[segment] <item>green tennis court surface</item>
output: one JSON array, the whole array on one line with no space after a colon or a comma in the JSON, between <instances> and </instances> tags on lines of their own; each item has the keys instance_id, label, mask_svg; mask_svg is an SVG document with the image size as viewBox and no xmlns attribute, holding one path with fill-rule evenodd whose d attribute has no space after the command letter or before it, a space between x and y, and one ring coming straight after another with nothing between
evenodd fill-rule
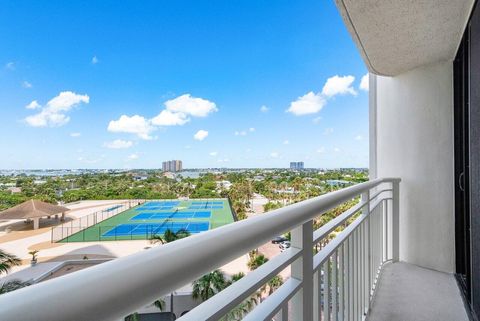
<instances>
[{"instance_id":1,"label":"green tennis court surface","mask_svg":"<svg viewBox=\"0 0 480 321\"><path fill-rule=\"evenodd\" d=\"M69 236L59 242L79 242L150 239L154 235L161 235L168 229L176 232L181 229L186 229L192 234L200 233L212 229L234 222L228 199L207 199L197 200L193 199L188 201L172 200L161 200L149 201L123 212L103 221ZM65 235L69 235L68 230L64 230Z\"/></svg>"}]
</instances>

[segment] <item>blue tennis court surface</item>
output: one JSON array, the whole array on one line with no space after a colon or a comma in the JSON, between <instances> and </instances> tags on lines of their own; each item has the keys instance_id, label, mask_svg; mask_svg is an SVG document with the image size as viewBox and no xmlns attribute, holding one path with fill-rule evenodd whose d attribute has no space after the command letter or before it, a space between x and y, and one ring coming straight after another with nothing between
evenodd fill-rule
<instances>
[{"instance_id":1,"label":"blue tennis court surface","mask_svg":"<svg viewBox=\"0 0 480 321\"><path fill-rule=\"evenodd\" d=\"M173 206L140 206L135 209L136 211L149 210L149 211L154 210L172 210L173 208Z\"/></svg>"},{"instance_id":2,"label":"blue tennis court surface","mask_svg":"<svg viewBox=\"0 0 480 321\"><path fill-rule=\"evenodd\" d=\"M188 208L190 209L223 209L223 205L193 205Z\"/></svg>"},{"instance_id":3,"label":"blue tennis court surface","mask_svg":"<svg viewBox=\"0 0 480 321\"><path fill-rule=\"evenodd\" d=\"M198 233L209 230L209 222L168 222L170 223L146 224L123 224L119 225L105 233L101 236L106 237L129 236L147 235L164 234L167 229L169 229L174 232L177 232L182 229L186 230L192 234Z\"/></svg>"},{"instance_id":4,"label":"blue tennis court surface","mask_svg":"<svg viewBox=\"0 0 480 321\"><path fill-rule=\"evenodd\" d=\"M180 219L203 218L211 218L211 211L198 211L194 212L190 211L184 212L156 212L152 213L146 212L140 213L129 220L151 220L170 219Z\"/></svg>"},{"instance_id":5,"label":"blue tennis court surface","mask_svg":"<svg viewBox=\"0 0 480 321\"><path fill-rule=\"evenodd\" d=\"M194 201L190 203L193 205L206 205L210 204L217 205L222 205L225 203L222 201Z\"/></svg>"},{"instance_id":6,"label":"blue tennis court surface","mask_svg":"<svg viewBox=\"0 0 480 321\"><path fill-rule=\"evenodd\" d=\"M151 201L137 207L136 211L148 210L149 211L170 210L179 205L181 203L178 201Z\"/></svg>"}]
</instances>

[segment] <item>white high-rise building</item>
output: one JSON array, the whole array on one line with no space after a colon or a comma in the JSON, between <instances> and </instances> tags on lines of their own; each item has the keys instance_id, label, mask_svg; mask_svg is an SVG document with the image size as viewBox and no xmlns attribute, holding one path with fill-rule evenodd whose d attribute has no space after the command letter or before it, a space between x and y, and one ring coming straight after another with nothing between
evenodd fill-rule
<instances>
[{"instance_id":1,"label":"white high-rise building","mask_svg":"<svg viewBox=\"0 0 480 321\"><path fill-rule=\"evenodd\" d=\"M181 160L173 160L169 161L164 161L162 164L162 169L163 171L174 172L178 172L183 170L183 165Z\"/></svg>"},{"instance_id":2,"label":"white high-rise building","mask_svg":"<svg viewBox=\"0 0 480 321\"><path fill-rule=\"evenodd\" d=\"M304 169L304 162L290 162L290 169Z\"/></svg>"}]
</instances>

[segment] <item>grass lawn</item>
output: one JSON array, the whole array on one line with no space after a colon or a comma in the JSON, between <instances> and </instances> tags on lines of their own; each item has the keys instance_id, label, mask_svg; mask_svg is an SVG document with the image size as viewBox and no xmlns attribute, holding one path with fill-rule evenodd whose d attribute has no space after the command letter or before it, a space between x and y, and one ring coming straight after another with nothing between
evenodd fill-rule
<instances>
[{"instance_id":1,"label":"grass lawn","mask_svg":"<svg viewBox=\"0 0 480 321\"><path fill-rule=\"evenodd\" d=\"M172 224L178 226L184 223L195 222L192 225L203 222L209 222L209 229L213 229L233 222L234 219L227 199L216 199L200 200L192 199L187 201L173 200L162 200L148 201L143 204L125 211L70 236L59 242L79 242L102 241L125 240L136 240L147 239L151 237L159 226L167 227ZM188 214L187 213L210 212L211 217L175 218L175 215ZM140 214L149 218L143 219L131 219ZM150 214L160 216L161 218L148 217ZM174 206L169 203L167 207L161 204L175 202Z\"/></svg>"}]
</instances>

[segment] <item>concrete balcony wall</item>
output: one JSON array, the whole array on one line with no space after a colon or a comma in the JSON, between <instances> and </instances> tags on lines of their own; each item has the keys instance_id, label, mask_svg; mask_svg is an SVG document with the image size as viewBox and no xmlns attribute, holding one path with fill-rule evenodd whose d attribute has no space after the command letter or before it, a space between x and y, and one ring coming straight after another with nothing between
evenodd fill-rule
<instances>
[{"instance_id":1,"label":"concrete balcony wall","mask_svg":"<svg viewBox=\"0 0 480 321\"><path fill-rule=\"evenodd\" d=\"M400 196L400 260L437 270L447 272L454 272L454 233L453 122L453 75L451 62L443 62L413 70L395 77L377 77L371 81L371 135L371 150L372 172L376 177L395 176L402 178L402 188Z\"/></svg>"}]
</instances>

